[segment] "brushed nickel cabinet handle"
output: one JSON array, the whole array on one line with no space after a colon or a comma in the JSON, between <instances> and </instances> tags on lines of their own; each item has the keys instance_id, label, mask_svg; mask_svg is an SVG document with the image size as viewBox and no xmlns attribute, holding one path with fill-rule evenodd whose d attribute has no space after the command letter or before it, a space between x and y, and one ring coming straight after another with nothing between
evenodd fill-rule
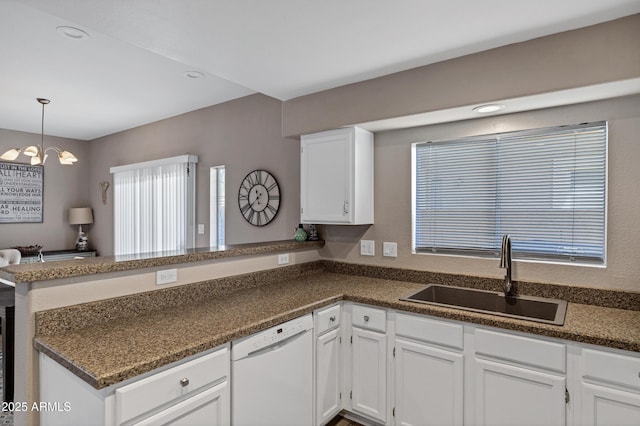
<instances>
[{"instance_id":1,"label":"brushed nickel cabinet handle","mask_svg":"<svg viewBox=\"0 0 640 426\"><path fill-rule=\"evenodd\" d=\"M190 382L188 378L184 378L180 380L180 383L182 387L184 387L188 386Z\"/></svg>"},{"instance_id":2,"label":"brushed nickel cabinet handle","mask_svg":"<svg viewBox=\"0 0 640 426\"><path fill-rule=\"evenodd\" d=\"M369 321L369 316L367 315L364 316L364 321L367 322Z\"/></svg>"},{"instance_id":3,"label":"brushed nickel cabinet handle","mask_svg":"<svg viewBox=\"0 0 640 426\"><path fill-rule=\"evenodd\" d=\"M334 316L332 316L328 319L330 319L330 322L334 322L336 319L336 317Z\"/></svg>"}]
</instances>

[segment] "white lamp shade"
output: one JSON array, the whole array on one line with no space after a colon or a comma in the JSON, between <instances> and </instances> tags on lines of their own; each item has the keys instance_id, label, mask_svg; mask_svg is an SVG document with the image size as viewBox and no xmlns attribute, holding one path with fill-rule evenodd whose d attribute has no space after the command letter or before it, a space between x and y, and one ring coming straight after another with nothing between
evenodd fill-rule
<instances>
[{"instance_id":1,"label":"white lamp shade","mask_svg":"<svg viewBox=\"0 0 640 426\"><path fill-rule=\"evenodd\" d=\"M39 153L39 148L35 146L32 145L25 148L24 153L24 155L31 157L37 156Z\"/></svg>"},{"instance_id":2,"label":"white lamp shade","mask_svg":"<svg viewBox=\"0 0 640 426\"><path fill-rule=\"evenodd\" d=\"M61 164L70 165L71 165L79 160L71 152L67 151L61 151L58 156L59 157L59 161Z\"/></svg>"},{"instance_id":3,"label":"white lamp shade","mask_svg":"<svg viewBox=\"0 0 640 426\"><path fill-rule=\"evenodd\" d=\"M17 148L13 148L5 152L0 158L4 160L8 160L13 161L17 158L21 151Z\"/></svg>"},{"instance_id":4,"label":"white lamp shade","mask_svg":"<svg viewBox=\"0 0 640 426\"><path fill-rule=\"evenodd\" d=\"M53 150L57 152L60 164L65 165L72 165L79 160L75 155L68 151L64 151L56 147L47 147L45 150L44 141L44 109L45 105L49 104L50 100L42 98L37 98L37 100L42 106L42 127L41 140L40 144L23 147L23 150L19 148L14 148L7 151L0 155L1 160L15 161L21 152L27 157L31 157L30 164L33 165L44 165L48 157L47 152ZM93 219L89 222L83 222L83 224L89 223L93 223Z\"/></svg>"},{"instance_id":5,"label":"white lamp shade","mask_svg":"<svg viewBox=\"0 0 640 426\"><path fill-rule=\"evenodd\" d=\"M69 224L74 225L91 224L94 222L93 217L92 208L88 207L82 208L69 208Z\"/></svg>"}]
</instances>

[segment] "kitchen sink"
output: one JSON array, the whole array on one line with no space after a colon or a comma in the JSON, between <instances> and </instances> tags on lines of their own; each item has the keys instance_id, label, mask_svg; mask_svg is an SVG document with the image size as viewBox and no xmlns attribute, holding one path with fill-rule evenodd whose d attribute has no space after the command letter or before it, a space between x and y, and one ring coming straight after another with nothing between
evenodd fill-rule
<instances>
[{"instance_id":1,"label":"kitchen sink","mask_svg":"<svg viewBox=\"0 0 640 426\"><path fill-rule=\"evenodd\" d=\"M506 297L503 293L460 287L431 284L418 291L400 299L404 301L424 303L434 305L450 307L471 311L491 314L563 326L567 307L567 302L563 300L545 298L530 296L524 296Z\"/></svg>"}]
</instances>

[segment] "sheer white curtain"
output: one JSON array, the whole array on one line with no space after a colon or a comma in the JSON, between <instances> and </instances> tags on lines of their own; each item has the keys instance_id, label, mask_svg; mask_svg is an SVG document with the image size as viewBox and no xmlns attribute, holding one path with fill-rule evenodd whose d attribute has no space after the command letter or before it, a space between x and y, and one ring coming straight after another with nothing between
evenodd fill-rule
<instances>
[{"instance_id":1,"label":"sheer white curtain","mask_svg":"<svg viewBox=\"0 0 640 426\"><path fill-rule=\"evenodd\" d=\"M114 181L114 251L116 255L179 250L193 247L195 242L195 181L197 156L185 155L181 156L111 168Z\"/></svg>"}]
</instances>

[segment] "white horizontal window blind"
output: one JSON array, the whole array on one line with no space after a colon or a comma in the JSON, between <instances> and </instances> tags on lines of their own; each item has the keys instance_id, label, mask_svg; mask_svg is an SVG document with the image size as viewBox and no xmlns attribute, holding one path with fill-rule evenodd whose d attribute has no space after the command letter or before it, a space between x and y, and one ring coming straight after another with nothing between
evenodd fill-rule
<instances>
[{"instance_id":1,"label":"white horizontal window blind","mask_svg":"<svg viewBox=\"0 0 640 426\"><path fill-rule=\"evenodd\" d=\"M195 240L195 180L197 156L185 155L166 159L110 168L114 181L114 251L116 255L180 250L193 247Z\"/></svg>"},{"instance_id":2,"label":"white horizontal window blind","mask_svg":"<svg viewBox=\"0 0 640 426\"><path fill-rule=\"evenodd\" d=\"M414 251L423 252L498 256L502 234L511 234L514 259L541 259L603 264L605 259L606 171L607 125L601 122L587 124L500 134L449 141L414 144L414 194L413 207Z\"/></svg>"}]
</instances>

